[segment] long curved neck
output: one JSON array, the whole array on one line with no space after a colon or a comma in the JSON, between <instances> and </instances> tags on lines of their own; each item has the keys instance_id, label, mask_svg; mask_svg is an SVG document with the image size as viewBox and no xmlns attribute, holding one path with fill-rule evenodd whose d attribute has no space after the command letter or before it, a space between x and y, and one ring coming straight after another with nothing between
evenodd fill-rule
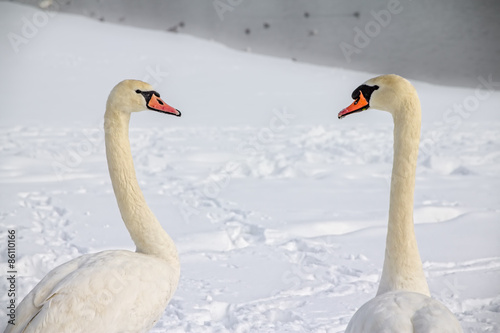
<instances>
[{"instance_id":1,"label":"long curved neck","mask_svg":"<svg viewBox=\"0 0 500 333\"><path fill-rule=\"evenodd\" d=\"M424 275L414 230L413 211L416 166L419 146L421 121L420 101L415 93L399 106L404 109L394 113L394 159L391 182L389 217L385 257L382 275L377 295L394 290L406 290L431 295Z\"/></svg>"},{"instance_id":2,"label":"long curved neck","mask_svg":"<svg viewBox=\"0 0 500 333\"><path fill-rule=\"evenodd\" d=\"M106 153L109 171L114 191L122 218L136 246L136 252L154 255L174 263L178 263L178 256L174 243L162 227L148 206L145 200L137 180L134 167L128 135L130 115L115 109L112 104L108 103L105 115L105 137Z\"/></svg>"}]
</instances>

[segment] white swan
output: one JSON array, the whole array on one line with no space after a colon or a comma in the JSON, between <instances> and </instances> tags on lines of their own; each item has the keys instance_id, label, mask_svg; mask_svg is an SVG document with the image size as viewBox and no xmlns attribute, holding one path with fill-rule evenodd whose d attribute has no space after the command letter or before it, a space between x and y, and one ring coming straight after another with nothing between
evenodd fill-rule
<instances>
[{"instance_id":1,"label":"white swan","mask_svg":"<svg viewBox=\"0 0 500 333\"><path fill-rule=\"evenodd\" d=\"M177 287L180 273L179 260L174 243L161 226L147 205L136 178L128 136L129 121L131 113L148 109L180 116L180 112L164 103L150 85L142 81L126 80L116 85L108 97L105 116L105 134L106 152L110 176L122 218L136 246L136 252L121 250L113 250L84 255L53 269L24 299L18 306L15 326L8 324L5 332L48 332L52 333L147 332L160 317Z\"/></svg>"},{"instance_id":2,"label":"white swan","mask_svg":"<svg viewBox=\"0 0 500 333\"><path fill-rule=\"evenodd\" d=\"M341 119L349 114L373 108L387 111L392 114L394 121L394 159L391 182L389 216L384 265L377 296L362 306L353 316L346 329L346 333L381 332L396 332L400 333L413 332L425 333L432 332L448 333L462 332L459 322L445 306L436 300L431 298L428 286L425 278L414 232L413 209L416 165L419 146L421 119L420 101L414 88L408 80L396 75L383 75L369 80L354 90L352 97L355 101L337 115Z\"/></svg>"}]
</instances>

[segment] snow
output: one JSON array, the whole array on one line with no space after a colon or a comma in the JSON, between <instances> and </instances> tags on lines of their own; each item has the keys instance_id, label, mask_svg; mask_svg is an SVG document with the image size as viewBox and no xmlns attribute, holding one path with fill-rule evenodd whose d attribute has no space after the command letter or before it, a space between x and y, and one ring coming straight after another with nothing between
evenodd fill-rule
<instances>
[{"instance_id":1,"label":"snow","mask_svg":"<svg viewBox=\"0 0 500 333\"><path fill-rule=\"evenodd\" d=\"M178 246L182 268L180 287L153 332L342 332L356 310L376 294L383 261L392 159L392 123L388 114L372 110L337 121L337 112L350 103L351 90L375 74L295 63L287 60L244 53L189 36L112 25L65 14L50 14L45 25L32 19L41 13L33 8L0 1L0 35L23 34L27 22L38 22L37 32L15 51L7 37L0 44L1 71L0 176L0 254L4 273L7 269L7 229L16 229L18 302L50 269L79 255L109 249L134 249L115 202L105 162L102 120L107 95L115 83L125 78L143 79L153 84L167 102L183 112L181 119L146 112L132 116L130 135L137 174L148 203ZM476 83L482 90L433 85L415 80L423 108L422 147L418 161L414 213L420 252L433 297L444 303L459 319L466 332L495 332L500 330L500 199L500 139L498 111L500 100L497 78L485 76ZM1 304L7 304L6 279L2 279Z\"/></svg>"}]
</instances>

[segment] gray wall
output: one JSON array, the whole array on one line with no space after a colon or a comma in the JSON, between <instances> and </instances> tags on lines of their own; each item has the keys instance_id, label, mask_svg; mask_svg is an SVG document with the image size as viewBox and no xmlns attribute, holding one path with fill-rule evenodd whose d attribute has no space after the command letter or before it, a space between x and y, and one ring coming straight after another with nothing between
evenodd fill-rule
<instances>
[{"instance_id":1,"label":"gray wall","mask_svg":"<svg viewBox=\"0 0 500 333\"><path fill-rule=\"evenodd\" d=\"M500 81L500 0L373 0L369 1L353 0L196 0L55 0L50 8L110 22L154 29L175 31L218 41L237 49L289 58L299 61L380 73L395 73L416 79L452 85L477 86L477 77L492 74L495 81ZM22 0L17 2L38 5L41 0ZM342 50L341 45L352 54L347 58ZM372 13L386 13L379 20Z\"/></svg>"}]
</instances>

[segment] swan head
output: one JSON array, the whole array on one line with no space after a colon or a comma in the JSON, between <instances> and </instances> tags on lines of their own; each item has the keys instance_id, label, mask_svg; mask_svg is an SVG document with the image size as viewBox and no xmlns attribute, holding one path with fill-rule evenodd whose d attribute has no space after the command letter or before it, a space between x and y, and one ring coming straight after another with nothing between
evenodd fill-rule
<instances>
[{"instance_id":1,"label":"swan head","mask_svg":"<svg viewBox=\"0 0 500 333\"><path fill-rule=\"evenodd\" d=\"M393 74L380 76L370 79L355 89L352 94L354 101L351 105L344 109L338 114L338 118L340 119L350 114L360 112L372 108L390 112L394 117L407 108L403 108L404 104L409 104L412 99L416 96L416 92L412 84L407 80L400 76Z\"/></svg>"},{"instance_id":2,"label":"swan head","mask_svg":"<svg viewBox=\"0 0 500 333\"><path fill-rule=\"evenodd\" d=\"M170 114L177 116L181 116L181 112L165 103L160 97L159 93L155 91L151 85L145 82L137 80L124 80L117 84L110 93L107 103L110 108L126 113L138 112L146 110L151 110L163 113Z\"/></svg>"}]
</instances>

